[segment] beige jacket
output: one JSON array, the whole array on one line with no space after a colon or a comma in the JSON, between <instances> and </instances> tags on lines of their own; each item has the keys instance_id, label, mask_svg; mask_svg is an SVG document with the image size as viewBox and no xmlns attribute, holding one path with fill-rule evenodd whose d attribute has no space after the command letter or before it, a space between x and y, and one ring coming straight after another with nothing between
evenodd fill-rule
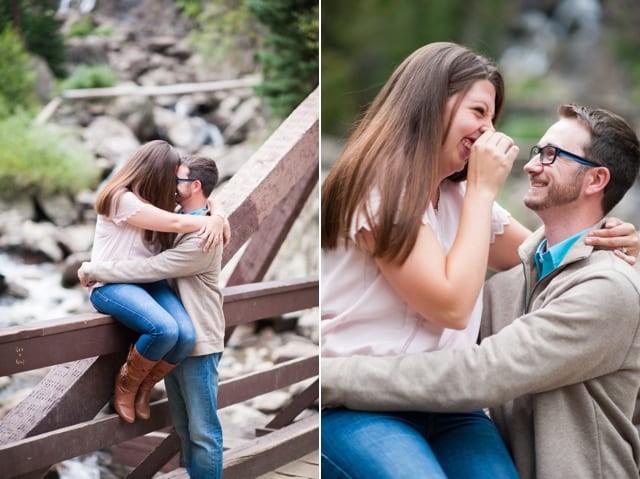
<instances>
[{"instance_id":1,"label":"beige jacket","mask_svg":"<svg viewBox=\"0 0 640 479\"><path fill-rule=\"evenodd\" d=\"M222 245L208 252L204 252L198 244L200 238L194 233L177 235L173 247L153 257L133 260L111 261L85 263L83 269L91 280L107 283L128 282L126 283L150 282L166 278L174 278L173 285L193 322L196 333L196 344L189 356L199 356L223 351L225 323L223 312L223 296L219 283L222 254Z\"/></svg>"},{"instance_id":2,"label":"beige jacket","mask_svg":"<svg viewBox=\"0 0 640 479\"><path fill-rule=\"evenodd\" d=\"M464 411L488 407L512 452L522 479L560 479L571 478L626 479L639 477L640 439L631 419L640 384L640 281L637 271L607 251L596 251L579 241L571 248L560 267L538 283L532 254L544 235L540 229L521 246L520 253L523 265L494 276L486 285L483 321L490 335L478 346L400 357L322 359L322 406L343 404L352 409L386 410Z\"/></svg>"}]
</instances>

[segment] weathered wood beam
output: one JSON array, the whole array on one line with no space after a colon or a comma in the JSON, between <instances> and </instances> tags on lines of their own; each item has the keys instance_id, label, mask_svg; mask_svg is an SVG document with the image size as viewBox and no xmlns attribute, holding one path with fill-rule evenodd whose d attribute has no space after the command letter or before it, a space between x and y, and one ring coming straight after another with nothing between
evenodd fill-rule
<instances>
[{"instance_id":1,"label":"weathered wood beam","mask_svg":"<svg viewBox=\"0 0 640 479\"><path fill-rule=\"evenodd\" d=\"M319 94L317 89L299 105L271 136L251 157L243 166L223 187L216 195L216 201L220 202L226 212L233 232L229 244L225 246L223 257L223 266L257 230L273 210L312 169L319 170L318 132L319 104L318 98Z\"/></svg>"},{"instance_id":2,"label":"weathered wood beam","mask_svg":"<svg viewBox=\"0 0 640 479\"><path fill-rule=\"evenodd\" d=\"M12 374L91 357L125 351L133 337L133 333L109 316L97 313L89 313L60 319L34 322L25 325L6 328L0 331L0 377ZM318 305L318 277L306 277L291 280L262 282L229 287L224 289L225 300L224 309L227 324L233 325L304 309Z\"/></svg>"},{"instance_id":3,"label":"weathered wood beam","mask_svg":"<svg viewBox=\"0 0 640 479\"><path fill-rule=\"evenodd\" d=\"M0 477L11 477L47 467L60 461L105 448L171 425L167 398L151 404L151 418L145 421L136 421L130 425L114 414L100 419L90 420L0 445ZM221 382L219 390L219 407L222 408L298 382L318 374L319 366L318 355L292 360L279 364L268 370L258 372Z\"/></svg>"}]
</instances>

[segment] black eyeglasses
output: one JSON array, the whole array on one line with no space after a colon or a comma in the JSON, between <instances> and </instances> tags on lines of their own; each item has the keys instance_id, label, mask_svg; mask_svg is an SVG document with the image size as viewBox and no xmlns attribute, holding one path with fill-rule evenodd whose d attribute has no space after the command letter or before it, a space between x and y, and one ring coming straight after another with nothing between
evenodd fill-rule
<instances>
[{"instance_id":1,"label":"black eyeglasses","mask_svg":"<svg viewBox=\"0 0 640 479\"><path fill-rule=\"evenodd\" d=\"M584 165L594 167L603 166L560 148L552 145L548 145L541 147L535 145L530 149L529 161L531 161L535 156L540 155L539 161L543 165L549 166L553 164L559 155L563 156Z\"/></svg>"},{"instance_id":2,"label":"black eyeglasses","mask_svg":"<svg viewBox=\"0 0 640 479\"><path fill-rule=\"evenodd\" d=\"M192 182L197 180L193 178L184 178L176 177L176 182L177 184L183 182Z\"/></svg>"}]
</instances>

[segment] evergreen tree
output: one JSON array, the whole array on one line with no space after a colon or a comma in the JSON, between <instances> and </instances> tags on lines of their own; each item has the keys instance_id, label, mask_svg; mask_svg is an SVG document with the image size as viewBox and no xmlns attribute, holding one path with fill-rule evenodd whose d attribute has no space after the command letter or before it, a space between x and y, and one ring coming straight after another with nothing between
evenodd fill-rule
<instances>
[{"instance_id":1,"label":"evergreen tree","mask_svg":"<svg viewBox=\"0 0 640 479\"><path fill-rule=\"evenodd\" d=\"M258 93L264 97L275 115L283 117L287 115L318 85L319 67L318 2L314 0L247 0L248 9L267 29L264 47L258 54L263 67L263 82L257 89Z\"/></svg>"},{"instance_id":2,"label":"evergreen tree","mask_svg":"<svg viewBox=\"0 0 640 479\"><path fill-rule=\"evenodd\" d=\"M66 48L64 44L64 38L61 32L62 21L55 18L58 0L13 0L9 1L3 0L0 4L0 32L10 25L21 35L27 51L41 57L46 61L54 75L60 78L65 77Z\"/></svg>"}]
</instances>

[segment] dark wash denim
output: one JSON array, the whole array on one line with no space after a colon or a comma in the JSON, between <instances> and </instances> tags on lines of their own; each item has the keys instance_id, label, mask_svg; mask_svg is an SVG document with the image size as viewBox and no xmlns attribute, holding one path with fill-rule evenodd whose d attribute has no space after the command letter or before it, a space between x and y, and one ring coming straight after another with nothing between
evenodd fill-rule
<instances>
[{"instance_id":1,"label":"dark wash denim","mask_svg":"<svg viewBox=\"0 0 640 479\"><path fill-rule=\"evenodd\" d=\"M497 429L483 411L475 411L467 413L423 413L419 412L387 413L353 411L345 409L326 409L321 412L321 469L322 479L515 479L519 477L508 451Z\"/></svg>"}]
</instances>

